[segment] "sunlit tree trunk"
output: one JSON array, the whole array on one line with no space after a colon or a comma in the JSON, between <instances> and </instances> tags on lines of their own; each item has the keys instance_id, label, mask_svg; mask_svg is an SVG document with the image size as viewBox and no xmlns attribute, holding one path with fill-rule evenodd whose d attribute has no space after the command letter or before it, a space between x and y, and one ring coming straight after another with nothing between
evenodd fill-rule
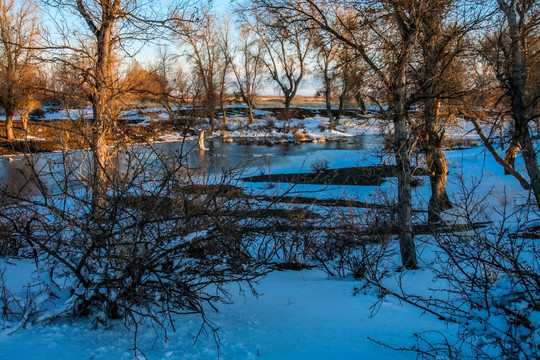
<instances>
[{"instance_id":1,"label":"sunlit tree trunk","mask_svg":"<svg viewBox=\"0 0 540 360\"><path fill-rule=\"evenodd\" d=\"M367 114L367 109L361 93L359 92L358 91L355 95L355 100L360 109L361 114Z\"/></svg>"},{"instance_id":2,"label":"sunlit tree trunk","mask_svg":"<svg viewBox=\"0 0 540 360\"><path fill-rule=\"evenodd\" d=\"M21 115L21 120L23 129L25 133L26 134L27 134L29 129L28 128L28 121L29 113L28 109L24 109Z\"/></svg>"},{"instance_id":3,"label":"sunlit tree trunk","mask_svg":"<svg viewBox=\"0 0 540 360\"><path fill-rule=\"evenodd\" d=\"M114 68L112 48L112 41L114 22L114 16L118 11L120 1L112 3L104 0L102 4L106 10L103 21L98 28L89 16L83 2L78 0L78 10L86 21L90 29L94 34L96 42L96 58L94 80L94 87L91 97L93 112L91 123L91 149L93 160L91 175L91 184L92 196L91 200L92 214L97 221L103 220L107 201L108 178L107 173L110 159L108 145L108 137L114 124L114 101L113 97L114 81Z\"/></svg>"},{"instance_id":4,"label":"sunlit tree trunk","mask_svg":"<svg viewBox=\"0 0 540 360\"><path fill-rule=\"evenodd\" d=\"M506 152L505 153L504 159L511 167L515 169L515 161L519 152L521 148L518 139L514 136L511 141L509 146ZM506 169L504 174L508 175L509 173Z\"/></svg>"},{"instance_id":5,"label":"sunlit tree trunk","mask_svg":"<svg viewBox=\"0 0 540 360\"><path fill-rule=\"evenodd\" d=\"M254 124L253 106L251 103L249 104L248 105L248 124Z\"/></svg>"},{"instance_id":6,"label":"sunlit tree trunk","mask_svg":"<svg viewBox=\"0 0 540 360\"><path fill-rule=\"evenodd\" d=\"M441 145L442 138L437 131L440 104L438 100L434 98L429 98L424 101L425 111L425 128L426 144L427 148L426 155L427 168L429 173L431 189L431 196L428 205L428 222L434 222L440 220L440 213L452 207L446 191L446 185L448 170L447 163Z\"/></svg>"},{"instance_id":7,"label":"sunlit tree trunk","mask_svg":"<svg viewBox=\"0 0 540 360\"><path fill-rule=\"evenodd\" d=\"M13 112L9 111L10 112L6 111L6 136L7 140L13 140L15 139L13 127L14 127L13 116Z\"/></svg>"}]
</instances>

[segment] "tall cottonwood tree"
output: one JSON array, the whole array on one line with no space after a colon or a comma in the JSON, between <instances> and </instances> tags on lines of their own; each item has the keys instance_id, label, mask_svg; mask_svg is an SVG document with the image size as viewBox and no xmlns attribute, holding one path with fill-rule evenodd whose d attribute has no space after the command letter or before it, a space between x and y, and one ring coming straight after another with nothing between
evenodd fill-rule
<instances>
[{"instance_id":1,"label":"tall cottonwood tree","mask_svg":"<svg viewBox=\"0 0 540 360\"><path fill-rule=\"evenodd\" d=\"M14 139L13 122L13 116L21 109L24 113L25 107L32 101L32 94L35 90L33 84L37 77L36 59L40 30L38 23L38 6L32 0L0 0L0 106L4 108L6 117L6 136L8 140Z\"/></svg>"},{"instance_id":2,"label":"tall cottonwood tree","mask_svg":"<svg viewBox=\"0 0 540 360\"><path fill-rule=\"evenodd\" d=\"M419 25L421 30L418 37L418 52L413 74L417 88L414 95L423 109L420 123L421 143L426 155L427 168L430 176L431 196L428 205L428 220L431 222L440 220L440 213L452 206L446 191L446 180L448 172L448 168L442 145L445 130L445 126L449 111L446 108L446 114L441 113L441 105L445 100L458 99L465 93L460 62L468 48L466 44L468 34L475 29L484 17L484 12L479 11L475 14L464 14L468 10L467 3L453 0L437 0L426 2L425 10L420 18Z\"/></svg>"},{"instance_id":3,"label":"tall cottonwood tree","mask_svg":"<svg viewBox=\"0 0 540 360\"><path fill-rule=\"evenodd\" d=\"M130 49L140 49L140 44L153 38L157 31L174 20L182 21L186 4L176 4L170 14L158 14L159 2L145 2L133 0L51 0L47 3L62 15L66 11L69 15L57 21L60 26L62 44L54 44L54 49L62 49L55 53L55 60L63 63L78 80L80 93L92 106L92 115L89 119L90 145L92 160L92 169L89 176L92 195L91 205L94 216L99 219L104 216L108 181L107 168L109 167L111 138L120 111L123 98L127 93L121 82L120 65L122 57L131 56ZM74 22L73 19L79 19L81 24Z\"/></svg>"},{"instance_id":4,"label":"tall cottonwood tree","mask_svg":"<svg viewBox=\"0 0 540 360\"><path fill-rule=\"evenodd\" d=\"M540 62L539 40L540 36L538 29L540 25L540 2L536 0L497 0L496 5L498 13L492 19L492 25L493 33L487 35L481 53L482 57L493 71L503 94L503 104L509 111L502 111L502 116L508 116L511 121L510 145L506 151L505 157L501 158L483 133L479 121L473 114L471 118L475 127L483 139L485 144L498 162L504 167L506 173L511 174L518 179L523 188L531 191L540 209L540 169L536 152L531 134L531 127L540 117L540 88L538 84L538 73L536 68ZM528 182L514 167L515 159L520 150L522 154L529 180Z\"/></svg>"},{"instance_id":5,"label":"tall cottonwood tree","mask_svg":"<svg viewBox=\"0 0 540 360\"><path fill-rule=\"evenodd\" d=\"M284 0L278 1L260 0L256 2L281 18L286 24L302 22L326 32L353 49L357 55L366 63L379 79L386 91L389 114L394 126L393 149L398 177L397 222L402 262L405 268L413 268L417 266L417 261L412 223L411 162L409 138L409 109L411 105L407 72L409 68L419 32L419 20L425 8L425 0L419 0L403 2L398 0L362 1L343 1L307 0L300 1ZM345 9L348 21L340 21Z\"/></svg>"}]
</instances>

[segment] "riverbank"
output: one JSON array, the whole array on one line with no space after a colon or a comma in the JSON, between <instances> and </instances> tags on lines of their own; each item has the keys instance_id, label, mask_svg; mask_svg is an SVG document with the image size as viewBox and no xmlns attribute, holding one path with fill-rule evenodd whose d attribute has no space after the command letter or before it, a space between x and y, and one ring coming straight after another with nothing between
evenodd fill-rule
<instances>
[{"instance_id":1,"label":"riverbank","mask_svg":"<svg viewBox=\"0 0 540 360\"><path fill-rule=\"evenodd\" d=\"M254 122L249 125L246 110L241 107L231 107L224 121L223 114L218 114L219 119L215 119L212 127L209 119L184 116L171 120L165 110L160 108L151 108L126 111L122 113L122 118L116 125L109 139L111 144L128 144L164 142L173 142L187 140L197 140L201 131L205 132L205 138L241 144L270 145L284 143L309 143L346 141L359 135L373 135L390 136L392 129L391 121L383 119L382 115L374 110L365 115L349 110L334 129L330 129L329 119L325 116L322 108L305 108L291 109L296 117L283 121L278 108L271 108L254 111ZM89 124L84 120L84 116L90 116L87 108L82 116L80 111L76 114L75 110L51 113L45 112L42 119L29 120L27 132L23 130L21 122L15 117L15 140L5 140L5 126L1 126L2 120L0 116L0 140L0 155L10 155L90 148L91 138ZM447 125L445 148L450 149L474 146L477 142L476 136L471 133L469 125L463 121Z\"/></svg>"}]
</instances>

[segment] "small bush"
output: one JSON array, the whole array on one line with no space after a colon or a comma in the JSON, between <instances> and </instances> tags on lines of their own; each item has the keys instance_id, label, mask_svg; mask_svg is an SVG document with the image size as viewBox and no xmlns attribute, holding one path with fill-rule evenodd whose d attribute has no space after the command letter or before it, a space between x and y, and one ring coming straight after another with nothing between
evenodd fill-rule
<instances>
[{"instance_id":1,"label":"small bush","mask_svg":"<svg viewBox=\"0 0 540 360\"><path fill-rule=\"evenodd\" d=\"M270 132L271 131L272 131L277 128L276 127L275 120L271 117L265 118L266 122L265 120L266 126L265 124L265 129Z\"/></svg>"},{"instance_id":2,"label":"small bush","mask_svg":"<svg viewBox=\"0 0 540 360\"><path fill-rule=\"evenodd\" d=\"M326 172L329 168L329 161L323 158L318 158L312 163L311 164L311 172L317 174L322 174Z\"/></svg>"},{"instance_id":3,"label":"small bush","mask_svg":"<svg viewBox=\"0 0 540 360\"><path fill-rule=\"evenodd\" d=\"M34 120L41 119L45 118L45 112L44 110L40 108L36 108L29 112L29 115L30 119Z\"/></svg>"}]
</instances>

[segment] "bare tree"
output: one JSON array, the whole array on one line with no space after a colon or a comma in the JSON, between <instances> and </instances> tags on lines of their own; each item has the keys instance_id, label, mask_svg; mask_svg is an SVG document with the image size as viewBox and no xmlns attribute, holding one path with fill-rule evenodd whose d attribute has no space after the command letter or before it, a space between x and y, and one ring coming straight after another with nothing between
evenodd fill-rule
<instances>
[{"instance_id":1,"label":"bare tree","mask_svg":"<svg viewBox=\"0 0 540 360\"><path fill-rule=\"evenodd\" d=\"M168 24L174 19L181 19L183 7L175 2L174 16L169 18L167 14L158 14L159 6L152 8L155 3L121 0L101 0L97 1L75 0L49 0L49 5L57 10L68 12L74 17L57 21L63 36L58 39L63 43L54 45L55 60L62 62L79 81L79 92L92 106L92 116L88 119L90 132L89 146L92 154L90 181L92 190L92 209L97 219L103 217L106 200L108 176L106 171L109 165L111 140L122 105L123 98L126 94L126 90L123 86L120 68L122 58L121 54L130 55L129 49L137 49L134 42L146 42L156 35L156 30ZM80 22L73 22L77 18Z\"/></svg>"},{"instance_id":2,"label":"bare tree","mask_svg":"<svg viewBox=\"0 0 540 360\"><path fill-rule=\"evenodd\" d=\"M203 106L208 117L209 117L211 130L213 133L216 106L221 105L224 109L224 100L226 96L227 76L230 69L229 38L229 25L219 25L217 17L210 13L206 13L199 23L179 22L176 31L181 38L186 41L187 46L186 51L187 56L193 65L196 76L196 81L200 84Z\"/></svg>"},{"instance_id":3,"label":"bare tree","mask_svg":"<svg viewBox=\"0 0 540 360\"><path fill-rule=\"evenodd\" d=\"M232 67L234 75L237 96L241 98L248 108L248 123L253 124L254 120L253 115L253 111L257 94L262 85L264 79L263 46L261 42L253 37L251 32L244 28L241 34L242 39L239 41L237 53L240 56L232 63Z\"/></svg>"},{"instance_id":4,"label":"bare tree","mask_svg":"<svg viewBox=\"0 0 540 360\"><path fill-rule=\"evenodd\" d=\"M355 96L359 92L358 88L361 86L360 81L362 77L359 73L361 70L360 61L352 55L352 51L350 47L344 45L333 37L323 33L315 37L314 46L317 52L317 62L318 68L322 76L323 87L321 91L324 95L326 105L327 115L329 119L329 126L332 131L338 125L346 103ZM335 115L331 103L337 99L338 103L337 111Z\"/></svg>"},{"instance_id":5,"label":"bare tree","mask_svg":"<svg viewBox=\"0 0 540 360\"><path fill-rule=\"evenodd\" d=\"M421 136L421 146L425 152L427 167L429 173L431 186L431 195L428 206L428 221L432 222L440 220L440 215L442 211L449 209L452 205L446 192L446 179L448 172L448 166L442 148L446 124L451 116L452 112L448 107L441 109L441 105L446 101L462 97L465 93L464 86L463 67L460 62L468 48L466 44L467 36L480 22L485 16L484 12L480 11L473 15L465 15L467 4L451 0L442 0L426 3L426 10L419 22L421 29L418 38L418 60L414 67L413 76L416 81L417 89L415 95L423 109L420 120Z\"/></svg>"},{"instance_id":6,"label":"bare tree","mask_svg":"<svg viewBox=\"0 0 540 360\"><path fill-rule=\"evenodd\" d=\"M119 89L120 75L118 71L119 59L117 55L119 45L121 41L121 34L118 30L119 25L133 15L133 9L122 1L106 0L95 2L77 0L65 4L61 1L52 4L56 6L64 6L81 19L85 27L80 28L83 34L72 40L75 44L70 43L62 44L69 54L60 54L59 58L80 82L79 87L81 94L92 104L92 116L90 120L90 132L91 136L89 141L92 155L92 170L90 178L92 193L92 212L98 219L103 217L106 204L107 182L107 175L106 170L109 165L109 138L111 134L120 109L120 93Z\"/></svg>"},{"instance_id":7,"label":"bare tree","mask_svg":"<svg viewBox=\"0 0 540 360\"><path fill-rule=\"evenodd\" d=\"M540 22L540 6L538 0L497 0L499 15L492 20L504 24L495 34L489 35L486 39L486 44L482 54L484 58L492 68L503 91L504 99L509 111L503 111L512 119L512 130L510 143L503 160L496 152L488 142L484 142L490 151L504 168L506 172L516 177L525 189L531 190L540 208L540 169L536 152L531 137L531 126L540 116L538 104L540 97L537 74L535 70L540 58L538 50L538 26ZM530 183L519 174L514 167L514 160L521 149ZM478 132L482 133L478 118L473 114L469 114Z\"/></svg>"},{"instance_id":8,"label":"bare tree","mask_svg":"<svg viewBox=\"0 0 540 360\"><path fill-rule=\"evenodd\" d=\"M179 61L179 56L175 56L168 53L166 48L160 47L158 57L156 61L152 66L152 72L161 78L166 79L166 83L161 81L160 91L158 96L160 104L165 107L171 121L176 120L178 113L178 109L189 101L190 85L183 67Z\"/></svg>"},{"instance_id":9,"label":"bare tree","mask_svg":"<svg viewBox=\"0 0 540 360\"><path fill-rule=\"evenodd\" d=\"M243 9L243 17L244 25L258 35L265 48L264 63L272 79L278 86L284 98L285 114L286 119L290 118L290 105L296 95L302 80L307 71L306 62L313 44L313 32L308 30L300 24L295 22L285 23L281 22L282 17L270 12L265 12L264 7L260 7L259 3L265 3L254 1L247 9ZM282 11L288 11L285 7Z\"/></svg>"},{"instance_id":10,"label":"bare tree","mask_svg":"<svg viewBox=\"0 0 540 360\"><path fill-rule=\"evenodd\" d=\"M18 1L12 0L0 0L0 105L4 108L6 116L6 135L8 140L14 139L13 122L13 117L17 111L22 110L31 100L33 90L33 83L36 78L36 50L40 29L38 23L38 7L33 1L27 0Z\"/></svg>"},{"instance_id":11,"label":"bare tree","mask_svg":"<svg viewBox=\"0 0 540 360\"><path fill-rule=\"evenodd\" d=\"M425 8L423 0L419 3L385 0L375 2L347 1L336 2L307 0L298 2L286 0L276 2L262 0L258 2L289 26L301 22L307 23L309 27L314 27L326 32L354 50L377 76L383 85L388 99L389 111L394 127L394 138L393 145L398 177L398 220L400 248L403 266L407 268L415 268L417 263L412 222L411 163L409 137L409 108L411 103L407 73L410 65L419 32L419 20ZM343 12L347 14L346 21L341 21ZM339 27L334 24L340 23Z\"/></svg>"},{"instance_id":12,"label":"bare tree","mask_svg":"<svg viewBox=\"0 0 540 360\"><path fill-rule=\"evenodd\" d=\"M231 53L232 41L231 27L232 23L232 15L226 14L217 25L217 33L219 46L222 56L222 65L218 80L218 94L219 102L222 113L223 124L227 122L227 109L228 99L230 98L229 89L229 79L231 72L233 57Z\"/></svg>"}]
</instances>

